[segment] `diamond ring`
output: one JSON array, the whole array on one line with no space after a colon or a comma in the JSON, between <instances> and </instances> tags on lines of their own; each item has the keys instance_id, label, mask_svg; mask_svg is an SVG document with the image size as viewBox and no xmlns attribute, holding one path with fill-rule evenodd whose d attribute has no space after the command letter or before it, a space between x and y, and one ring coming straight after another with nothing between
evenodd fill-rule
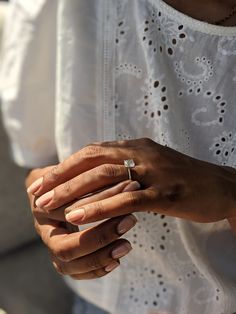
<instances>
[{"instance_id":1,"label":"diamond ring","mask_svg":"<svg viewBox=\"0 0 236 314\"><path fill-rule=\"evenodd\" d=\"M131 168L134 168L135 167L135 163L133 159L128 159L130 160L124 160L124 165L127 169L128 173L128 176L129 180L132 180L131 173Z\"/></svg>"}]
</instances>

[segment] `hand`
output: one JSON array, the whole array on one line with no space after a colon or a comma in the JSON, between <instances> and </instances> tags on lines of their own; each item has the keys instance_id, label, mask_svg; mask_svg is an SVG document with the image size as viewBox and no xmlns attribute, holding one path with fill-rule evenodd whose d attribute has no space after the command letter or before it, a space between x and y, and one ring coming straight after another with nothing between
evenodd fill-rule
<instances>
[{"instance_id":1,"label":"hand","mask_svg":"<svg viewBox=\"0 0 236 314\"><path fill-rule=\"evenodd\" d=\"M235 190L235 171L229 171L224 167L197 160L160 145L149 139L140 139L131 141L96 143L85 147L51 170L30 188L35 195L40 196L36 203L40 208L49 211L66 204L71 201L76 200L88 194L125 180L127 176L127 171L123 165L123 160L133 158L137 166L132 171L133 179L141 183L141 190L137 191L120 193L111 197L82 206L70 206L65 210L69 213L65 218L72 223L79 224L87 223L127 214L136 211L149 211L199 222L212 222L236 216L234 208Z\"/></svg>"},{"instance_id":2,"label":"hand","mask_svg":"<svg viewBox=\"0 0 236 314\"><path fill-rule=\"evenodd\" d=\"M59 273L70 276L75 279L90 279L105 276L119 265L119 259L129 253L131 249L131 245L128 241L118 238L132 228L136 223L136 218L132 215L125 216L111 219L99 225L80 232L77 226L77 232L71 232L71 228L67 229L69 225L61 222L65 221L64 214L64 209L60 208L50 213L45 213L35 206L34 196L29 194L36 229L51 253L51 256L54 266ZM121 192L125 189L131 191L139 187L136 182L125 181L111 188L81 200L81 204L86 204L92 200L101 200L105 197L111 196ZM27 187L36 179L52 168L38 169L31 172L26 181Z\"/></svg>"}]
</instances>

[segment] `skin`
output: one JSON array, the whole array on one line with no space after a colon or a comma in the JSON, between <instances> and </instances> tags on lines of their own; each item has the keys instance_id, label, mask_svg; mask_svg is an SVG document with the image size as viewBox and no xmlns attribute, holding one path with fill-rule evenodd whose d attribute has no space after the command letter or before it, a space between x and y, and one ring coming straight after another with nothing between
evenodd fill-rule
<instances>
[{"instance_id":1,"label":"skin","mask_svg":"<svg viewBox=\"0 0 236 314\"><path fill-rule=\"evenodd\" d=\"M218 221L224 219L234 219L236 215L235 203L236 195L236 174L234 169L219 166L197 160L160 145L149 139L140 139L131 141L96 143L88 146L73 155L60 164L47 170L44 174L42 183L35 190L30 192L32 210L35 218L35 226L44 242L50 249L54 266L60 273L69 275L77 279L88 279L100 277L106 275L105 267L119 259L113 256L112 250L122 244L128 245L127 240L119 240L120 235L117 230L118 223L132 213L140 211L157 213L203 223ZM122 164L123 160L129 158L134 155L136 166L132 171L133 179L141 184L140 189L136 188L131 191L124 191L124 187L130 183L127 179L127 171ZM71 232L65 223L64 212L68 222L77 225L109 219L106 222L82 232ZM46 170L37 170L34 179L38 178ZM81 207L85 211L82 218L78 216L78 211ZM33 179L33 174L29 175Z\"/></svg>"},{"instance_id":2,"label":"skin","mask_svg":"<svg viewBox=\"0 0 236 314\"><path fill-rule=\"evenodd\" d=\"M46 214L35 205L36 196L29 194L29 198L32 210L36 230L49 250L52 262L58 273L71 276L74 279L81 280L98 278L108 274L108 273L120 265L119 259L129 253L132 248L128 241L119 238L135 225L137 221L133 215L126 215L108 220L95 226L82 231L65 221L64 207L58 208L54 213ZM86 198L80 201L81 205L89 203L90 201L99 200L119 193L129 186L133 190L133 184L129 179L115 186L97 194ZM30 172L26 180L26 189L36 180L43 175L46 175L53 172L54 166L41 169L36 169ZM116 252L118 248L123 248L123 251Z\"/></svg>"},{"instance_id":3,"label":"skin","mask_svg":"<svg viewBox=\"0 0 236 314\"><path fill-rule=\"evenodd\" d=\"M235 205L235 193L236 175L227 168L219 166L195 159L158 144L148 138L128 141L97 143L88 146L73 155L62 163L52 169L44 177L40 188L33 193L39 197L36 201L37 206L43 211L50 212L73 201L73 205L65 206L66 219L70 222L76 224L85 224L140 211L145 212L151 211L157 213L203 223L218 221L236 216ZM94 200L81 204L81 200L75 201L88 194L96 192L123 181L127 178L127 171L122 162L130 156L135 156L136 167L132 171L133 178L141 184L141 189L136 191L119 193L100 200ZM79 218L79 209L84 209L84 216Z\"/></svg>"},{"instance_id":4,"label":"skin","mask_svg":"<svg viewBox=\"0 0 236 314\"><path fill-rule=\"evenodd\" d=\"M198 20L204 21L206 22L213 23L220 20L229 15L229 14L236 5L236 0L200 0L196 1L182 0L165 0L165 2L179 11ZM236 17L235 15L222 24L224 26L236 26Z\"/></svg>"},{"instance_id":5,"label":"skin","mask_svg":"<svg viewBox=\"0 0 236 314\"><path fill-rule=\"evenodd\" d=\"M37 190L28 193L35 222L35 227L45 244L50 249L53 265L58 272L79 280L98 278L106 275L119 265L119 259L130 252L131 247L128 241L120 238L125 231L118 233L118 225L128 217L129 222L126 226L127 231L135 225L136 221L132 213L140 211L145 212L149 211L203 223L227 219L236 233L236 211L235 207L236 191L235 187L236 179L235 169L218 166L194 159L162 146L148 139L139 139L132 141L105 143L96 143L88 146L78 152L59 165L31 171L26 180L26 189L40 177L44 181ZM167 3L179 10L197 19L210 22L218 20L226 16L235 5L234 1L219 1L211 0L189 1L166 0ZM125 192L123 191L131 183L127 178L127 171L123 165L123 160L134 158L136 166L132 171L132 178L141 184L140 189L137 185ZM79 231L74 225L100 221L104 219L108 220L83 231ZM121 257L114 258L113 250L123 245L126 250ZM236 26L236 16L226 22L225 26ZM85 216L79 218L78 213L79 208L84 209ZM53 192L53 197L45 203L45 194L47 199ZM43 197L44 203L39 204Z\"/></svg>"}]
</instances>

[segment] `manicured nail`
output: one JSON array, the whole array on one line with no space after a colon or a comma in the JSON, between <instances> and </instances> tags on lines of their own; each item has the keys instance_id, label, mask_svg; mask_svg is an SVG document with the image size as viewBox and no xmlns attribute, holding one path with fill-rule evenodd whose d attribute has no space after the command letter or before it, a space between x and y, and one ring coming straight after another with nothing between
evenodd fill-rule
<instances>
[{"instance_id":1,"label":"manicured nail","mask_svg":"<svg viewBox=\"0 0 236 314\"><path fill-rule=\"evenodd\" d=\"M105 267L105 271L108 272L110 272L116 268L120 265L118 262L115 261L113 262L107 266Z\"/></svg>"},{"instance_id":2,"label":"manicured nail","mask_svg":"<svg viewBox=\"0 0 236 314\"><path fill-rule=\"evenodd\" d=\"M122 257L129 253L132 249L131 245L128 243L126 243L122 245L112 251L112 257L115 259L121 258Z\"/></svg>"},{"instance_id":3,"label":"manicured nail","mask_svg":"<svg viewBox=\"0 0 236 314\"><path fill-rule=\"evenodd\" d=\"M40 178L35 181L35 182L31 184L27 190L27 193L32 194L33 194L38 191L41 186L43 181L43 177Z\"/></svg>"},{"instance_id":4,"label":"manicured nail","mask_svg":"<svg viewBox=\"0 0 236 314\"><path fill-rule=\"evenodd\" d=\"M141 186L139 182L135 181L130 183L124 188L123 192L135 191L136 190L140 189Z\"/></svg>"},{"instance_id":5,"label":"manicured nail","mask_svg":"<svg viewBox=\"0 0 236 314\"><path fill-rule=\"evenodd\" d=\"M42 208L48 204L53 198L54 194L54 190L53 190L51 191L50 191L46 193L37 199L35 203L37 207Z\"/></svg>"},{"instance_id":6,"label":"manicured nail","mask_svg":"<svg viewBox=\"0 0 236 314\"><path fill-rule=\"evenodd\" d=\"M67 221L73 223L77 223L77 222L79 223L83 218L85 214L85 210L82 208L76 210L69 212L71 213L66 214L65 218L66 218Z\"/></svg>"},{"instance_id":7,"label":"manicured nail","mask_svg":"<svg viewBox=\"0 0 236 314\"><path fill-rule=\"evenodd\" d=\"M130 216L127 216L119 223L117 227L117 231L119 234L123 234L130 230L130 229L134 227L137 222L136 216L135 218L133 215L128 215Z\"/></svg>"}]
</instances>

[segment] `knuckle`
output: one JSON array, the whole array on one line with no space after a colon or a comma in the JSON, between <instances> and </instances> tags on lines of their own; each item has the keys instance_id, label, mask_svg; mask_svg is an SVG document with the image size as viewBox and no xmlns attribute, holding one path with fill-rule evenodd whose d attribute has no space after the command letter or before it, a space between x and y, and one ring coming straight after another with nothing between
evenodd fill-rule
<instances>
[{"instance_id":1,"label":"knuckle","mask_svg":"<svg viewBox=\"0 0 236 314\"><path fill-rule=\"evenodd\" d=\"M142 202L142 200L140 196L139 197L137 193L130 192L126 192L126 198L125 200L126 206L135 207L140 206Z\"/></svg>"},{"instance_id":2,"label":"knuckle","mask_svg":"<svg viewBox=\"0 0 236 314\"><path fill-rule=\"evenodd\" d=\"M73 154L68 157L66 161L67 164L72 165L76 167L76 166L80 161L81 157L81 153L79 152L77 152Z\"/></svg>"},{"instance_id":3,"label":"knuckle","mask_svg":"<svg viewBox=\"0 0 236 314\"><path fill-rule=\"evenodd\" d=\"M57 165L52 168L47 174L45 174L43 182L44 182L44 183L48 181L50 182L57 181L60 175L61 171L60 169L63 167L61 163L60 165Z\"/></svg>"},{"instance_id":4,"label":"knuckle","mask_svg":"<svg viewBox=\"0 0 236 314\"><path fill-rule=\"evenodd\" d=\"M97 202L94 208L93 207L94 216L98 218L98 219L102 219L102 218L104 215L104 207L102 203L103 202ZM88 215L89 217L89 213L87 213L86 214L86 210L88 212L88 209L87 210L85 209L85 219Z\"/></svg>"},{"instance_id":5,"label":"knuckle","mask_svg":"<svg viewBox=\"0 0 236 314\"><path fill-rule=\"evenodd\" d=\"M60 260L64 262L68 262L71 261L72 257L71 259L71 251L67 248L61 245L56 246L54 249L52 249L53 254Z\"/></svg>"},{"instance_id":6,"label":"knuckle","mask_svg":"<svg viewBox=\"0 0 236 314\"><path fill-rule=\"evenodd\" d=\"M118 176L118 172L117 167L114 166L116 165L107 164L105 164L99 167L98 168L98 176L102 178L116 178Z\"/></svg>"},{"instance_id":7,"label":"knuckle","mask_svg":"<svg viewBox=\"0 0 236 314\"><path fill-rule=\"evenodd\" d=\"M54 181L55 179L56 181L59 175L59 167L58 165L54 167L50 170L49 174L49 178Z\"/></svg>"},{"instance_id":8,"label":"knuckle","mask_svg":"<svg viewBox=\"0 0 236 314\"><path fill-rule=\"evenodd\" d=\"M71 194L72 192L71 181L69 180L63 184L63 192L67 195Z\"/></svg>"},{"instance_id":9,"label":"knuckle","mask_svg":"<svg viewBox=\"0 0 236 314\"><path fill-rule=\"evenodd\" d=\"M103 151L102 147L95 145L91 144L85 147L81 150L81 154L82 158L86 159L90 159L95 157L99 157L103 155Z\"/></svg>"},{"instance_id":10,"label":"knuckle","mask_svg":"<svg viewBox=\"0 0 236 314\"><path fill-rule=\"evenodd\" d=\"M110 237L109 236L107 233L100 233L97 237L97 242L99 247L102 247L106 246L109 242Z\"/></svg>"},{"instance_id":11,"label":"knuckle","mask_svg":"<svg viewBox=\"0 0 236 314\"><path fill-rule=\"evenodd\" d=\"M98 256L93 256L89 258L87 264L87 266L91 269L97 269L103 267L103 266Z\"/></svg>"}]
</instances>

